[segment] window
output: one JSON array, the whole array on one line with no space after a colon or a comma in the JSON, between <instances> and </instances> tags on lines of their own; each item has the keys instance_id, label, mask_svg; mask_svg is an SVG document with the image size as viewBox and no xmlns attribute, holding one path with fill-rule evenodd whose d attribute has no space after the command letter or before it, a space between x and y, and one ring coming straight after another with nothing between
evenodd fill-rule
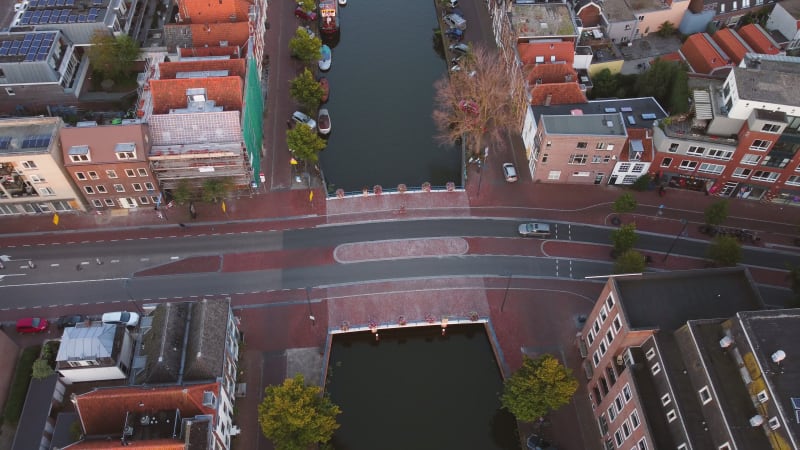
<instances>
[{"instance_id":1,"label":"window","mask_svg":"<svg viewBox=\"0 0 800 450\"><path fill-rule=\"evenodd\" d=\"M591 163L596 164L602 163L603 159L602 155L593 155L592 158Z\"/></svg>"},{"instance_id":2,"label":"window","mask_svg":"<svg viewBox=\"0 0 800 450\"><path fill-rule=\"evenodd\" d=\"M87 194L95 194L94 188L91 186L84 186L84 189Z\"/></svg>"},{"instance_id":3,"label":"window","mask_svg":"<svg viewBox=\"0 0 800 450\"><path fill-rule=\"evenodd\" d=\"M139 183L134 183L131 185L134 191L142 191L142 185Z\"/></svg>"},{"instance_id":4,"label":"window","mask_svg":"<svg viewBox=\"0 0 800 450\"><path fill-rule=\"evenodd\" d=\"M638 416L638 412L639 411L635 410L630 414L630 420L634 430L638 428L640 424L640 420Z\"/></svg>"},{"instance_id":5,"label":"window","mask_svg":"<svg viewBox=\"0 0 800 450\"><path fill-rule=\"evenodd\" d=\"M88 171L87 173L89 177L89 179L93 180L97 180L99 179L99 175L94 171Z\"/></svg>"},{"instance_id":6,"label":"window","mask_svg":"<svg viewBox=\"0 0 800 450\"><path fill-rule=\"evenodd\" d=\"M764 140L756 139L751 144L749 148L753 150L758 150L763 151L768 149L772 142Z\"/></svg>"},{"instance_id":7,"label":"window","mask_svg":"<svg viewBox=\"0 0 800 450\"><path fill-rule=\"evenodd\" d=\"M647 450L648 447L647 446L646 440L647 439L643 438L637 443L638 447L638 450Z\"/></svg>"},{"instance_id":8,"label":"window","mask_svg":"<svg viewBox=\"0 0 800 450\"><path fill-rule=\"evenodd\" d=\"M560 178L561 171L550 171L548 174L548 180L559 180Z\"/></svg>"},{"instance_id":9,"label":"window","mask_svg":"<svg viewBox=\"0 0 800 450\"><path fill-rule=\"evenodd\" d=\"M150 191L154 191L154 185L150 182L146 182L144 185L146 190Z\"/></svg>"},{"instance_id":10,"label":"window","mask_svg":"<svg viewBox=\"0 0 800 450\"><path fill-rule=\"evenodd\" d=\"M731 450L731 447L729 443L727 442L718 447L719 450Z\"/></svg>"},{"instance_id":11,"label":"window","mask_svg":"<svg viewBox=\"0 0 800 450\"><path fill-rule=\"evenodd\" d=\"M774 430L779 429L781 425L779 420L777 417L773 417L769 419L768 424L770 428L770 429Z\"/></svg>"},{"instance_id":12,"label":"window","mask_svg":"<svg viewBox=\"0 0 800 450\"><path fill-rule=\"evenodd\" d=\"M598 142L596 145L596 149L599 150L601 150L605 149L606 144L603 142Z\"/></svg>"},{"instance_id":13,"label":"window","mask_svg":"<svg viewBox=\"0 0 800 450\"><path fill-rule=\"evenodd\" d=\"M666 415L667 418L670 423L676 419L677 417L676 413L674 409L672 409L668 411Z\"/></svg>"},{"instance_id":14,"label":"window","mask_svg":"<svg viewBox=\"0 0 800 450\"><path fill-rule=\"evenodd\" d=\"M785 183L789 185L800 185L800 176L796 175L792 175L790 176L789 176Z\"/></svg>"},{"instance_id":15,"label":"window","mask_svg":"<svg viewBox=\"0 0 800 450\"><path fill-rule=\"evenodd\" d=\"M730 160L733 154L733 150L727 150L715 149L711 148L713 149L709 149L705 156L708 158L722 160Z\"/></svg>"},{"instance_id":16,"label":"window","mask_svg":"<svg viewBox=\"0 0 800 450\"><path fill-rule=\"evenodd\" d=\"M611 151L615 150L614 149L614 144L609 144L606 146L606 150Z\"/></svg>"},{"instance_id":17,"label":"window","mask_svg":"<svg viewBox=\"0 0 800 450\"><path fill-rule=\"evenodd\" d=\"M139 200L140 204L149 204L149 197L147 196L142 196L138 198L140 199Z\"/></svg>"},{"instance_id":18,"label":"window","mask_svg":"<svg viewBox=\"0 0 800 450\"><path fill-rule=\"evenodd\" d=\"M621 446L623 442L623 439L620 430L618 429L614 434L617 447Z\"/></svg>"},{"instance_id":19,"label":"window","mask_svg":"<svg viewBox=\"0 0 800 450\"><path fill-rule=\"evenodd\" d=\"M601 341L599 347L600 352L601 356L605 354L607 350L606 342L605 341Z\"/></svg>"},{"instance_id":20,"label":"window","mask_svg":"<svg viewBox=\"0 0 800 450\"><path fill-rule=\"evenodd\" d=\"M664 158L661 162L660 167L668 167L670 166L672 162L672 158Z\"/></svg>"},{"instance_id":21,"label":"window","mask_svg":"<svg viewBox=\"0 0 800 450\"><path fill-rule=\"evenodd\" d=\"M71 161L74 162L86 162L90 161L89 155L87 154L70 154L69 156Z\"/></svg>"},{"instance_id":22,"label":"window","mask_svg":"<svg viewBox=\"0 0 800 450\"><path fill-rule=\"evenodd\" d=\"M679 148L679 144L677 143L671 143L671 144L668 150L669 152L673 153L677 152Z\"/></svg>"},{"instance_id":23,"label":"window","mask_svg":"<svg viewBox=\"0 0 800 450\"><path fill-rule=\"evenodd\" d=\"M600 329L600 322L599 318L596 318L595 323L594 321L593 329L596 334L598 334Z\"/></svg>"},{"instance_id":24,"label":"window","mask_svg":"<svg viewBox=\"0 0 800 450\"><path fill-rule=\"evenodd\" d=\"M628 421L624 421L622 425L622 430L624 438L627 439L631 434L631 429L629 424Z\"/></svg>"},{"instance_id":25,"label":"window","mask_svg":"<svg viewBox=\"0 0 800 450\"><path fill-rule=\"evenodd\" d=\"M621 327L621 320L619 316L620 315L616 315L612 323L613 328L615 332L616 333L618 333L620 331Z\"/></svg>"},{"instance_id":26,"label":"window","mask_svg":"<svg viewBox=\"0 0 800 450\"><path fill-rule=\"evenodd\" d=\"M114 179L118 178L118 177L115 170L106 170L106 175L107 173L108 178Z\"/></svg>"},{"instance_id":27,"label":"window","mask_svg":"<svg viewBox=\"0 0 800 450\"><path fill-rule=\"evenodd\" d=\"M22 161L21 164L23 168L28 169L34 169L38 168L38 167L34 161Z\"/></svg>"},{"instance_id":28,"label":"window","mask_svg":"<svg viewBox=\"0 0 800 450\"><path fill-rule=\"evenodd\" d=\"M742 159L741 162L742 164L751 165L756 165L761 159L761 155L759 155L745 154Z\"/></svg>"},{"instance_id":29,"label":"window","mask_svg":"<svg viewBox=\"0 0 800 450\"><path fill-rule=\"evenodd\" d=\"M547 163L548 157L549 159L549 154L545 153L542 156L541 161L543 164Z\"/></svg>"},{"instance_id":30,"label":"window","mask_svg":"<svg viewBox=\"0 0 800 450\"><path fill-rule=\"evenodd\" d=\"M644 164L638 163L636 164L634 164L632 171L634 173L640 173L642 172L644 168Z\"/></svg>"},{"instance_id":31,"label":"window","mask_svg":"<svg viewBox=\"0 0 800 450\"><path fill-rule=\"evenodd\" d=\"M136 147L134 143L120 143L115 145L115 153L118 160L122 160L135 159L137 154L135 153Z\"/></svg>"},{"instance_id":32,"label":"window","mask_svg":"<svg viewBox=\"0 0 800 450\"><path fill-rule=\"evenodd\" d=\"M82 172L75 172L75 177L79 180L87 180L86 175Z\"/></svg>"},{"instance_id":33,"label":"window","mask_svg":"<svg viewBox=\"0 0 800 450\"><path fill-rule=\"evenodd\" d=\"M584 149L587 148L588 144L587 142L578 142L576 148L580 149Z\"/></svg>"},{"instance_id":34,"label":"window","mask_svg":"<svg viewBox=\"0 0 800 450\"><path fill-rule=\"evenodd\" d=\"M704 405L712 401L712 397L709 390L707 386L704 386L703 388L699 390L699 395L703 405Z\"/></svg>"},{"instance_id":35,"label":"window","mask_svg":"<svg viewBox=\"0 0 800 450\"><path fill-rule=\"evenodd\" d=\"M670 395L667 393L668 394L664 394L661 398L661 402L663 406L664 406L668 405L671 401Z\"/></svg>"},{"instance_id":36,"label":"window","mask_svg":"<svg viewBox=\"0 0 800 450\"><path fill-rule=\"evenodd\" d=\"M96 188L97 192L100 193L107 193L107 191L104 185L97 185Z\"/></svg>"},{"instance_id":37,"label":"window","mask_svg":"<svg viewBox=\"0 0 800 450\"><path fill-rule=\"evenodd\" d=\"M5 90L7 94L7 95L11 96L15 96L16 95L14 89L10 87L6 87Z\"/></svg>"},{"instance_id":38,"label":"window","mask_svg":"<svg viewBox=\"0 0 800 450\"><path fill-rule=\"evenodd\" d=\"M607 314L607 310L605 306L603 306L600 311L599 314L599 318L600 316L601 323L604 323L608 316Z\"/></svg>"},{"instance_id":39,"label":"window","mask_svg":"<svg viewBox=\"0 0 800 450\"><path fill-rule=\"evenodd\" d=\"M589 332L587 335L587 340L589 345L592 345L594 341L595 337L595 336L592 330L589 330Z\"/></svg>"},{"instance_id":40,"label":"window","mask_svg":"<svg viewBox=\"0 0 800 450\"><path fill-rule=\"evenodd\" d=\"M147 169L143 168L138 168L137 170L138 174L140 177L144 177L148 176L148 174Z\"/></svg>"},{"instance_id":41,"label":"window","mask_svg":"<svg viewBox=\"0 0 800 450\"><path fill-rule=\"evenodd\" d=\"M638 21L644 21L644 15L640 15L639 17L638 15Z\"/></svg>"},{"instance_id":42,"label":"window","mask_svg":"<svg viewBox=\"0 0 800 450\"><path fill-rule=\"evenodd\" d=\"M618 172L624 173L629 171L631 164L629 163L620 163L618 168Z\"/></svg>"},{"instance_id":43,"label":"window","mask_svg":"<svg viewBox=\"0 0 800 450\"><path fill-rule=\"evenodd\" d=\"M613 341L614 335L613 331L610 327L607 331L606 336L606 340L609 344Z\"/></svg>"},{"instance_id":44,"label":"window","mask_svg":"<svg viewBox=\"0 0 800 450\"><path fill-rule=\"evenodd\" d=\"M697 156L702 156L705 152L705 147L691 146L688 149L687 154Z\"/></svg>"},{"instance_id":45,"label":"window","mask_svg":"<svg viewBox=\"0 0 800 450\"><path fill-rule=\"evenodd\" d=\"M645 354L646 358L648 361L654 358L656 353L654 348L649 348Z\"/></svg>"},{"instance_id":46,"label":"window","mask_svg":"<svg viewBox=\"0 0 800 450\"><path fill-rule=\"evenodd\" d=\"M102 208L103 206L103 204L101 200L99 199L93 199L92 202L94 207L98 208Z\"/></svg>"},{"instance_id":47,"label":"window","mask_svg":"<svg viewBox=\"0 0 800 450\"><path fill-rule=\"evenodd\" d=\"M657 362L651 366L651 371L653 375L655 375L659 373L661 369L660 368L660 364Z\"/></svg>"},{"instance_id":48,"label":"window","mask_svg":"<svg viewBox=\"0 0 800 450\"><path fill-rule=\"evenodd\" d=\"M603 159L603 163L609 163L612 155L604 155Z\"/></svg>"},{"instance_id":49,"label":"window","mask_svg":"<svg viewBox=\"0 0 800 450\"><path fill-rule=\"evenodd\" d=\"M115 203L113 199L107 198L103 200L107 206L111 207L115 206Z\"/></svg>"},{"instance_id":50,"label":"window","mask_svg":"<svg viewBox=\"0 0 800 450\"><path fill-rule=\"evenodd\" d=\"M752 175L751 179L755 180L773 182L778 179L779 173L775 172L763 171L757 170Z\"/></svg>"},{"instance_id":51,"label":"window","mask_svg":"<svg viewBox=\"0 0 800 450\"><path fill-rule=\"evenodd\" d=\"M132 169L125 169L126 176L129 177L136 177L136 174L134 170Z\"/></svg>"},{"instance_id":52,"label":"window","mask_svg":"<svg viewBox=\"0 0 800 450\"><path fill-rule=\"evenodd\" d=\"M593 355L593 360L595 368L596 367L599 365L600 359L598 352L599 351L595 351Z\"/></svg>"},{"instance_id":53,"label":"window","mask_svg":"<svg viewBox=\"0 0 800 450\"><path fill-rule=\"evenodd\" d=\"M588 159L588 155L586 154L571 154L569 159L568 164L575 165L585 165Z\"/></svg>"},{"instance_id":54,"label":"window","mask_svg":"<svg viewBox=\"0 0 800 450\"><path fill-rule=\"evenodd\" d=\"M747 178L751 175L752 171L752 169L742 168L736 168L733 173L732 175L733 177L742 178Z\"/></svg>"},{"instance_id":55,"label":"window","mask_svg":"<svg viewBox=\"0 0 800 450\"><path fill-rule=\"evenodd\" d=\"M125 192L125 189L123 185L121 184L113 184L115 191L120 193Z\"/></svg>"},{"instance_id":56,"label":"window","mask_svg":"<svg viewBox=\"0 0 800 450\"><path fill-rule=\"evenodd\" d=\"M679 166L680 171L681 170L694 170L697 166L698 163L696 161L686 160L682 160Z\"/></svg>"},{"instance_id":57,"label":"window","mask_svg":"<svg viewBox=\"0 0 800 450\"><path fill-rule=\"evenodd\" d=\"M714 174L721 174L724 170L725 166L719 164L701 163L698 169L698 172Z\"/></svg>"},{"instance_id":58,"label":"window","mask_svg":"<svg viewBox=\"0 0 800 450\"><path fill-rule=\"evenodd\" d=\"M612 422L615 420L616 416L616 409L615 411L614 406L613 404L608 408L607 412L609 417Z\"/></svg>"},{"instance_id":59,"label":"window","mask_svg":"<svg viewBox=\"0 0 800 450\"><path fill-rule=\"evenodd\" d=\"M630 400L632 396L632 392L629 384L626 384L623 388L623 393L624 399L626 403Z\"/></svg>"},{"instance_id":60,"label":"window","mask_svg":"<svg viewBox=\"0 0 800 450\"><path fill-rule=\"evenodd\" d=\"M759 403L764 403L768 401L769 397L766 391L764 390L759 391L756 396Z\"/></svg>"},{"instance_id":61,"label":"window","mask_svg":"<svg viewBox=\"0 0 800 450\"><path fill-rule=\"evenodd\" d=\"M780 125L772 124L764 124L762 127L761 131L773 133L775 133L779 132L780 128L781 128Z\"/></svg>"},{"instance_id":62,"label":"window","mask_svg":"<svg viewBox=\"0 0 800 450\"><path fill-rule=\"evenodd\" d=\"M720 13L725 13L725 4L723 3L721 3L719 4L720 8ZM679 449L680 450L680 446Z\"/></svg>"},{"instance_id":63,"label":"window","mask_svg":"<svg viewBox=\"0 0 800 450\"><path fill-rule=\"evenodd\" d=\"M55 191L52 188L48 187L42 187L37 189L40 195L55 195Z\"/></svg>"}]
</instances>

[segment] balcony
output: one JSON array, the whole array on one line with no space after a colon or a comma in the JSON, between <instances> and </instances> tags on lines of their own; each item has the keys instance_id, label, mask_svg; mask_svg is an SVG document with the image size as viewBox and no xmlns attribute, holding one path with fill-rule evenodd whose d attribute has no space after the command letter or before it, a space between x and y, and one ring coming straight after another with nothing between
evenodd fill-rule
<instances>
[{"instance_id":1,"label":"balcony","mask_svg":"<svg viewBox=\"0 0 800 450\"><path fill-rule=\"evenodd\" d=\"M692 128L689 122L684 121L664 123L664 120L658 125L664 133L670 138L689 140L699 142L704 142L721 145L736 147L738 143L738 139L718 136L711 136L704 133L700 129Z\"/></svg>"}]
</instances>

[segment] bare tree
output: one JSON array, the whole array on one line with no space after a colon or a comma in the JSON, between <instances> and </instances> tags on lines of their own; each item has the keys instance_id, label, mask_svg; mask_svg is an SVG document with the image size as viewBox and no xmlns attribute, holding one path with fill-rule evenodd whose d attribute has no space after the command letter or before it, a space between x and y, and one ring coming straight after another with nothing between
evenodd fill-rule
<instances>
[{"instance_id":1,"label":"bare tree","mask_svg":"<svg viewBox=\"0 0 800 450\"><path fill-rule=\"evenodd\" d=\"M483 145L499 147L505 143L504 135L506 131L517 129L521 121L523 103L512 94L516 90L507 68L505 59L496 50L477 45L459 62L460 70L452 71L435 82L435 104L432 116L438 131L435 138L441 145L449 145L461 138L465 139L467 151L474 155L483 156Z\"/></svg>"}]
</instances>

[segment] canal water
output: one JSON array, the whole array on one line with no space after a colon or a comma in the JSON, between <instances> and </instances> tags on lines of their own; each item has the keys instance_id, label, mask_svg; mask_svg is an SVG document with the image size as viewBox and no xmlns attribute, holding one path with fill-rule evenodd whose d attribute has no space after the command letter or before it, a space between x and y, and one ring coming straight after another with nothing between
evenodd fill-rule
<instances>
[{"instance_id":1,"label":"canal water","mask_svg":"<svg viewBox=\"0 0 800 450\"><path fill-rule=\"evenodd\" d=\"M327 390L333 402L340 406L343 413L336 418L341 425L334 435L333 443L336 450L391 450L520 449L514 416L500 408L501 376L484 325L448 326L446 336L441 336L440 327L422 327L381 330L378 342L370 332L340 334L334 335L328 369Z\"/></svg>"},{"instance_id":2,"label":"canal water","mask_svg":"<svg viewBox=\"0 0 800 450\"><path fill-rule=\"evenodd\" d=\"M332 65L325 75L330 83L330 97L326 106L331 115L332 128L327 147L321 155L322 168L330 189L342 188L346 191L356 191L379 184L386 189L394 189L400 182L412 187L427 181L439 187L450 181L460 185L460 153L454 148L445 148L434 142L435 128L432 117L434 91L433 83L447 72L445 64L434 48L432 31L437 27L436 12L433 0L353 0L340 9L340 32L332 38L323 37L323 41L333 48Z\"/></svg>"}]
</instances>

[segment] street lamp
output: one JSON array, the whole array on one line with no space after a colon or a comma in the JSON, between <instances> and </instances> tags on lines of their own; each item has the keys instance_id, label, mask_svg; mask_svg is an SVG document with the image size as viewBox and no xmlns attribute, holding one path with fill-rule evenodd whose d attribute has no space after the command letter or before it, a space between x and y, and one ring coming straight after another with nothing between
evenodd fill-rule
<instances>
[{"instance_id":1,"label":"street lamp","mask_svg":"<svg viewBox=\"0 0 800 450\"><path fill-rule=\"evenodd\" d=\"M514 274L507 274L508 278L507 283L505 290L503 301L502 300L500 311L503 312L508 296L508 294L513 275Z\"/></svg>"},{"instance_id":2,"label":"street lamp","mask_svg":"<svg viewBox=\"0 0 800 450\"><path fill-rule=\"evenodd\" d=\"M680 236L682 236L686 230L688 223L687 219L680 219L682 227L678 234L675 237L663 258L662 262L666 262L666 261L673 249Z\"/></svg>"},{"instance_id":3,"label":"street lamp","mask_svg":"<svg viewBox=\"0 0 800 450\"><path fill-rule=\"evenodd\" d=\"M312 307L311 309L310 295L311 287L306 287L305 290L306 294L306 298L309 312L309 316L308 316L312 324L312 326L315 326L315 317L313 314Z\"/></svg>"}]
</instances>

